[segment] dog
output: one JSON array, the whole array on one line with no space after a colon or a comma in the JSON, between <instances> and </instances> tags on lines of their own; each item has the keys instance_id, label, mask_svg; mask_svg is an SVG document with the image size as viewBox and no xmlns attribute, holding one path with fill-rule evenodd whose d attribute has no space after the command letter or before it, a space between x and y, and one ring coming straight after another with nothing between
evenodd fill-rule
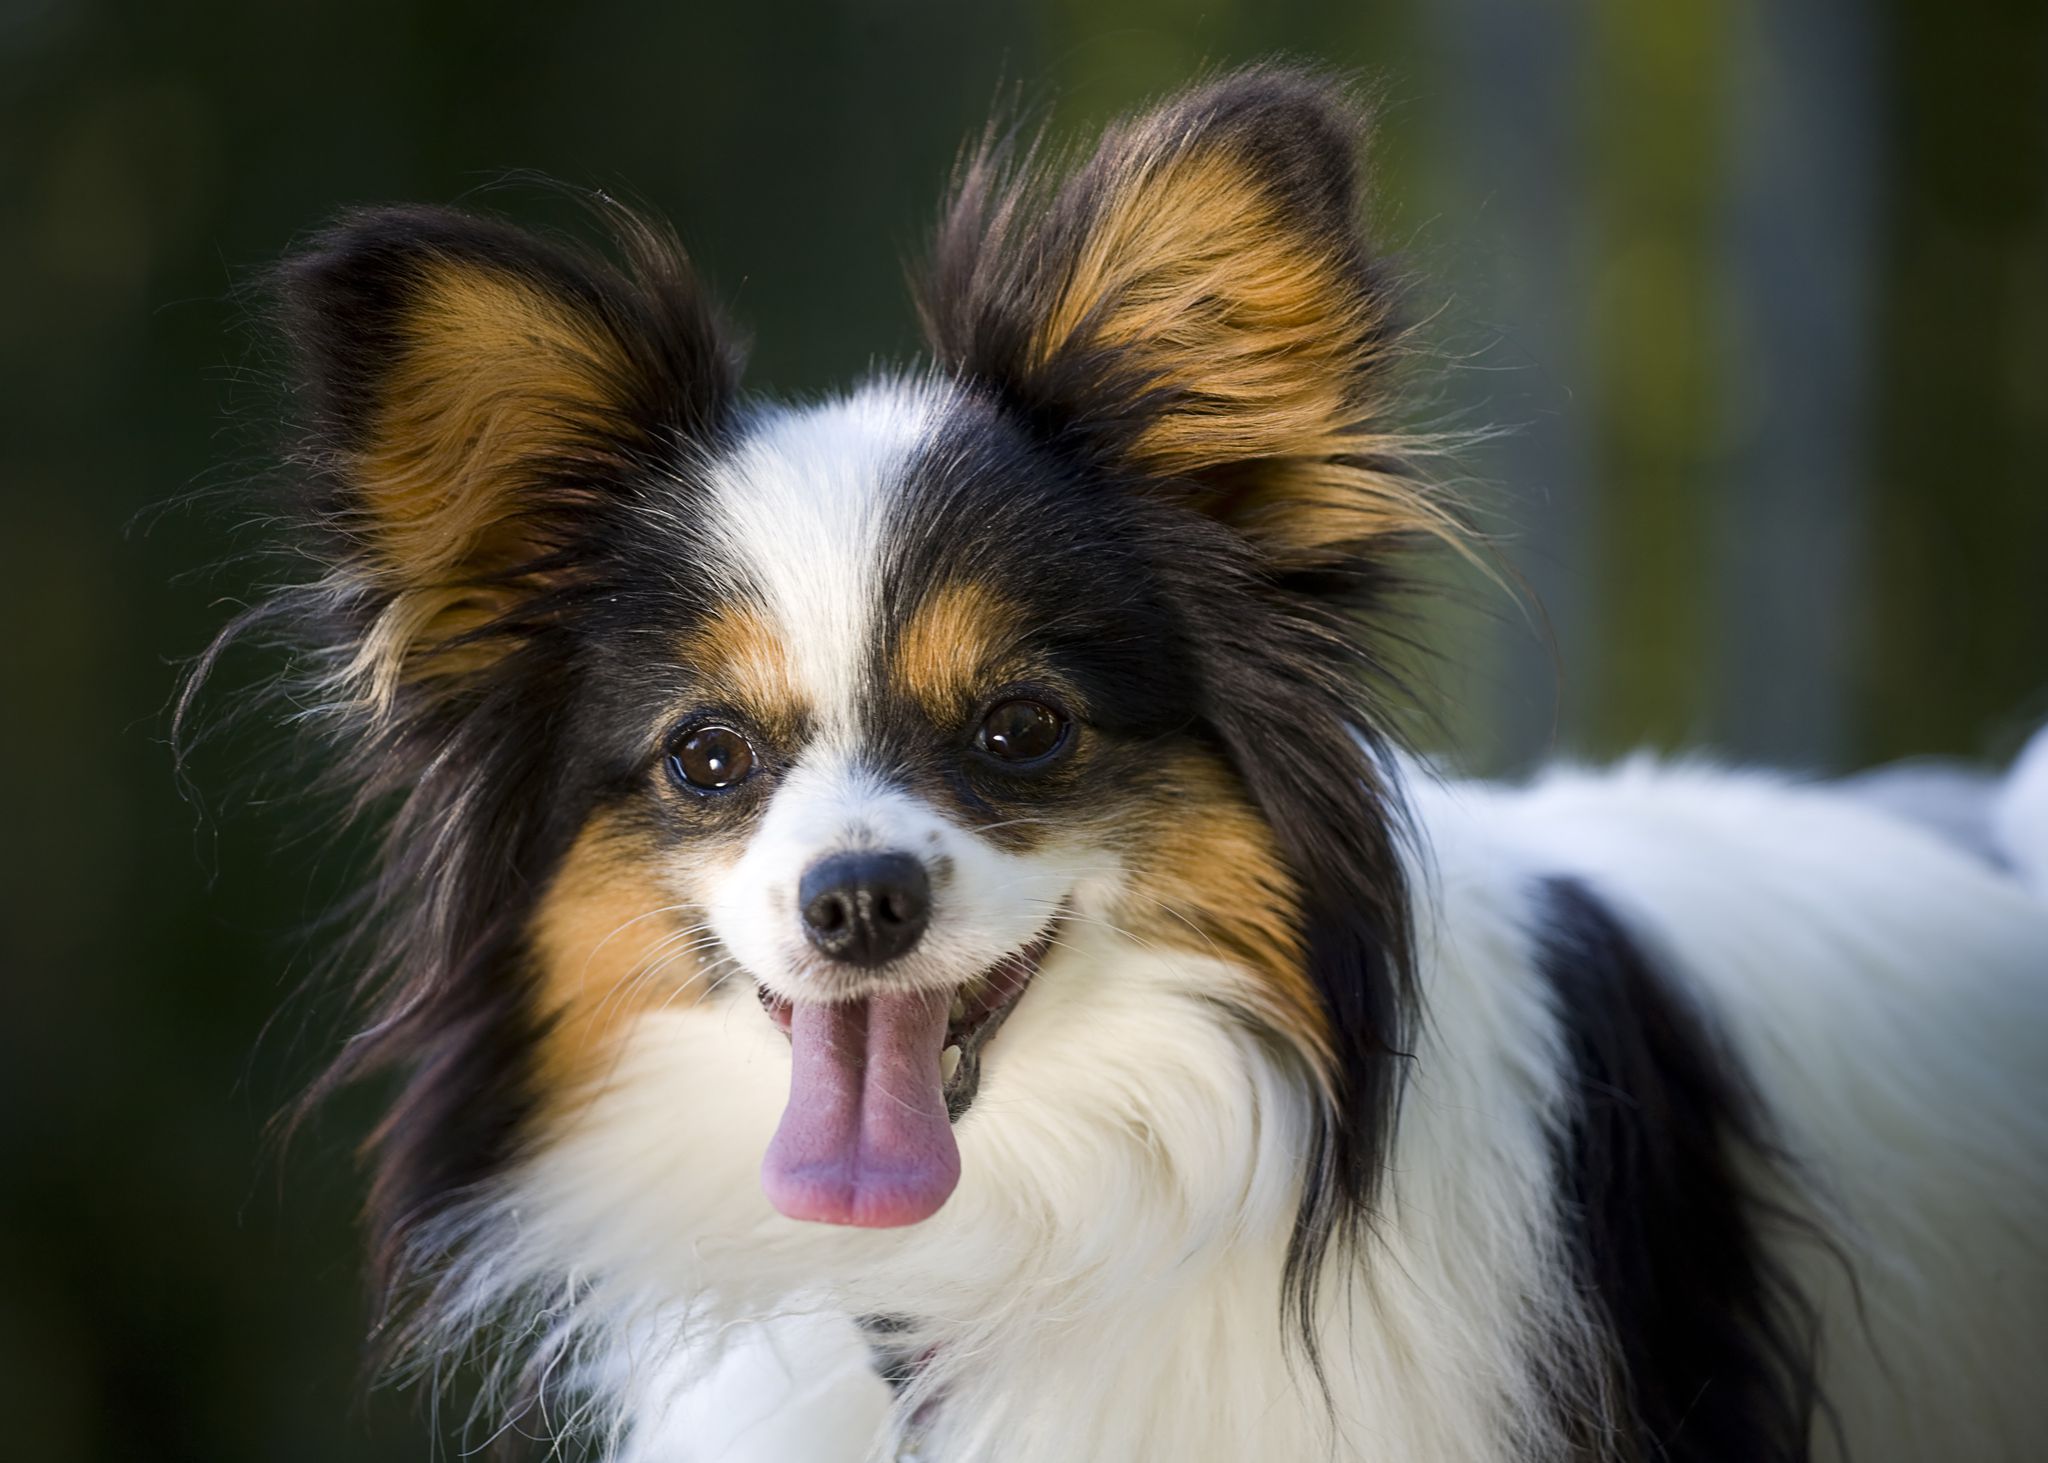
<instances>
[{"instance_id":1,"label":"dog","mask_svg":"<svg viewBox=\"0 0 2048 1463\"><path fill-rule=\"evenodd\" d=\"M319 738L349 817L378 829L375 875L347 915L364 1016L315 1093L382 1072L393 1098L369 1145L371 1247L394 1364L428 1376L481 1356L487 1428L631 1462L916 1458L954 1463L1253 1460L2012 1459L2039 1456L2048 1403L2048 743L1922 817L1907 777L1835 785L1689 762L1550 769L1522 787L1461 783L1398 745L1387 619L1431 547L1485 558L1396 410L1408 344L1391 279L1359 223L1363 113L1339 80L1270 64L1218 75L1105 131L1093 152L1064 160L999 128L964 155L915 289L931 360L807 405L745 395L736 339L666 229L603 199L611 242L594 248L469 212L409 206L348 214L279 267L274 283L292 364L290 577L222 633L290 646L290 719Z\"/></svg>"}]
</instances>

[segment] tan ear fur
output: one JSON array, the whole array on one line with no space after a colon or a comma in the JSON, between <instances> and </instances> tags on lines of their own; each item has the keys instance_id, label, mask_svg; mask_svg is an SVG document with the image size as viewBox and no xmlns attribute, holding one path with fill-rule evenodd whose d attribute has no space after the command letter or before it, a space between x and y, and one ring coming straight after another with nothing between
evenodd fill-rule
<instances>
[{"instance_id":1,"label":"tan ear fur","mask_svg":"<svg viewBox=\"0 0 2048 1463\"><path fill-rule=\"evenodd\" d=\"M968 162L942 229L922 300L928 329L943 359L1020 397L1031 412L1080 438L1112 440L1114 458L1145 475L1176 482L1193 503L1282 558L1313 560L1385 535L1418 534L1459 541L1455 520L1406 467L1420 444L1390 423L1389 375L1400 339L1385 286L1367 260L1357 218L1355 171L1364 122L1339 87L1300 73L1254 68L1189 92L1107 132L1095 154L1062 183L1048 184L1030 164L1010 169L998 143Z\"/></svg>"},{"instance_id":2,"label":"tan ear fur","mask_svg":"<svg viewBox=\"0 0 2048 1463\"><path fill-rule=\"evenodd\" d=\"M408 314L398 327L400 348L350 472L360 490L361 534L393 594L363 645L380 701L406 675L466 674L492 653L466 638L504 614L524 589L506 577L552 548L525 492L534 469L591 453L621 404L616 395L630 364L620 342L588 314L530 284L464 261L437 261L424 272Z\"/></svg>"},{"instance_id":3,"label":"tan ear fur","mask_svg":"<svg viewBox=\"0 0 2048 1463\"><path fill-rule=\"evenodd\" d=\"M511 516L520 466L577 450L616 404L610 393L626 367L620 344L595 322L522 281L493 276L484 268L444 260L427 270L401 335L403 354L395 363L356 470L381 553L395 574L414 584L451 576L484 555L487 563L522 549Z\"/></svg>"},{"instance_id":4,"label":"tan ear fur","mask_svg":"<svg viewBox=\"0 0 2048 1463\"><path fill-rule=\"evenodd\" d=\"M738 360L672 235L607 202L600 207L615 236L617 260L535 236L498 220L443 209L391 208L350 215L283 266L278 283L285 324L297 352L308 466L314 471L334 598L364 617L336 692L386 712L403 685L458 682L494 664L581 567L578 551L606 504L627 498L686 441L703 441L721 430L736 384Z\"/></svg>"}]
</instances>

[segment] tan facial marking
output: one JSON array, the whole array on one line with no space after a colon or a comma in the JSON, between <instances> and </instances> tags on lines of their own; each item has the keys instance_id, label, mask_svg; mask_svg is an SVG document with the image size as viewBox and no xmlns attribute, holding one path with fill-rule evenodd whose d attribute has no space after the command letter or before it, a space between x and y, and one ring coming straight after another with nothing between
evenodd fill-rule
<instances>
[{"instance_id":1,"label":"tan facial marking","mask_svg":"<svg viewBox=\"0 0 2048 1463\"><path fill-rule=\"evenodd\" d=\"M985 681L1009 649L1017 619L1000 594L970 581L954 580L928 595L904 627L895 652L893 671L896 684L913 696L937 722L949 722L988 689Z\"/></svg>"},{"instance_id":2,"label":"tan facial marking","mask_svg":"<svg viewBox=\"0 0 2048 1463\"><path fill-rule=\"evenodd\" d=\"M657 854L621 820L601 815L580 833L539 905L530 932L538 970L540 1011L548 1023L540 1055L539 1076L544 1092L565 1095L583 1091L604 1075L617 1040L631 1027L634 1017L675 1000L702 972L690 939L682 934L697 917L676 908L676 895L655 876Z\"/></svg>"},{"instance_id":3,"label":"tan facial marking","mask_svg":"<svg viewBox=\"0 0 2048 1463\"><path fill-rule=\"evenodd\" d=\"M1259 979L1257 1018L1297 1051L1320 1082L1331 1069L1331 1040L1321 1000L1307 974L1298 884L1286 867L1269 828L1230 773L1210 755L1190 752L1173 759L1163 788L1144 821L1143 845L1130 862L1139 873L1128 918L1134 931L1155 942L1228 959L1253 972Z\"/></svg>"},{"instance_id":4,"label":"tan facial marking","mask_svg":"<svg viewBox=\"0 0 2048 1463\"><path fill-rule=\"evenodd\" d=\"M770 619L747 605L725 604L683 638L677 650L682 663L706 681L716 694L750 711L771 724L782 724L803 709L804 698L785 642Z\"/></svg>"}]
</instances>

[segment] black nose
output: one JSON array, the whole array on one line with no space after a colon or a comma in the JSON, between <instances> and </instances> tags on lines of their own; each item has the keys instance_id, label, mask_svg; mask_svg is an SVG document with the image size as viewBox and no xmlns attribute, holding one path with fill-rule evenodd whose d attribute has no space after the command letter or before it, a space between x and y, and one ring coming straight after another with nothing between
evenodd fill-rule
<instances>
[{"instance_id":1,"label":"black nose","mask_svg":"<svg viewBox=\"0 0 2048 1463\"><path fill-rule=\"evenodd\" d=\"M860 967L878 965L901 956L914 947L929 923L930 881L923 863L912 855L895 852L855 852L830 855L813 864L800 879L799 906L807 938L821 953Z\"/></svg>"}]
</instances>

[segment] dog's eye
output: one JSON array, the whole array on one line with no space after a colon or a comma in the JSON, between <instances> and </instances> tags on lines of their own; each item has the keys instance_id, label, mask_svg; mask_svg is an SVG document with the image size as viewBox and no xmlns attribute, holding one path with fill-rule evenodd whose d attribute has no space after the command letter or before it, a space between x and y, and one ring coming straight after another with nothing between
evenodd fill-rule
<instances>
[{"instance_id":1,"label":"dog's eye","mask_svg":"<svg viewBox=\"0 0 2048 1463\"><path fill-rule=\"evenodd\" d=\"M1017 698L1001 702L987 712L978 731L977 744L983 751L1002 761L1021 764L1043 761L1060 749L1066 740L1068 722L1060 712L1036 700Z\"/></svg>"},{"instance_id":2,"label":"dog's eye","mask_svg":"<svg viewBox=\"0 0 2048 1463\"><path fill-rule=\"evenodd\" d=\"M751 745L739 731L724 725L707 725L692 729L672 745L669 761L674 774L690 786L701 790L714 791L730 788L747 778L753 769L755 759Z\"/></svg>"}]
</instances>

